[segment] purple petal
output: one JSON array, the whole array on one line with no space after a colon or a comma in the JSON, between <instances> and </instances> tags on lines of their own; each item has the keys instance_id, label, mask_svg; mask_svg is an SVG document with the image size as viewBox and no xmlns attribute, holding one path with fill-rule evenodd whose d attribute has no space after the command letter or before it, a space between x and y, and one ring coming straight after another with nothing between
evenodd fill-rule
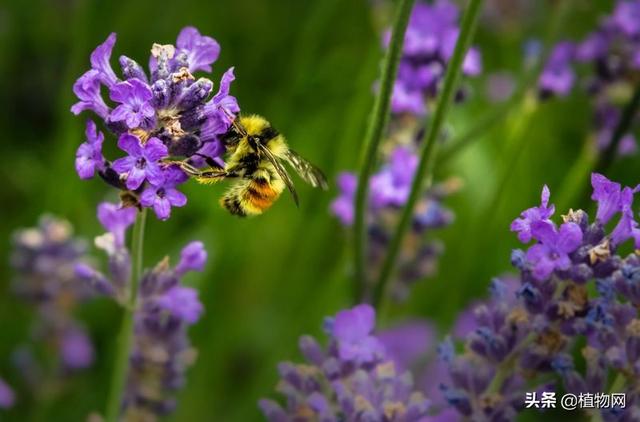
<instances>
[{"instance_id":1,"label":"purple petal","mask_svg":"<svg viewBox=\"0 0 640 422\"><path fill-rule=\"evenodd\" d=\"M189 71L194 72L200 70L211 72L211 64L217 60L220 52L220 46L213 38L206 36L202 36L196 28L192 27L185 27L178 36L176 44L178 48L186 52L189 65Z\"/></svg>"},{"instance_id":2,"label":"purple petal","mask_svg":"<svg viewBox=\"0 0 640 422\"><path fill-rule=\"evenodd\" d=\"M123 133L118 140L118 147L132 156L137 158L142 156L142 146L140 145L140 141L138 137L127 133Z\"/></svg>"},{"instance_id":3,"label":"purple petal","mask_svg":"<svg viewBox=\"0 0 640 422\"><path fill-rule=\"evenodd\" d=\"M146 142L144 146L144 156L151 162L155 162L168 156L168 149L160 139L153 137Z\"/></svg>"},{"instance_id":4,"label":"purple petal","mask_svg":"<svg viewBox=\"0 0 640 422\"><path fill-rule=\"evenodd\" d=\"M198 321L204 310L204 308L199 299L197 290L188 287L176 286L168 291L157 300L157 304L162 308L168 311L174 316L184 321L189 324L193 324Z\"/></svg>"},{"instance_id":5,"label":"purple petal","mask_svg":"<svg viewBox=\"0 0 640 422\"><path fill-rule=\"evenodd\" d=\"M116 41L116 34L112 32L102 44L101 44L91 53L90 60L92 67L101 73L105 85L110 86L116 83L118 79L112 69L109 61L111 56L113 47Z\"/></svg>"},{"instance_id":6,"label":"purple petal","mask_svg":"<svg viewBox=\"0 0 640 422\"><path fill-rule=\"evenodd\" d=\"M552 223L545 221L535 221L531 223L531 233L534 238L544 244L549 245L554 245L556 242L558 234L557 235L556 229Z\"/></svg>"},{"instance_id":7,"label":"purple petal","mask_svg":"<svg viewBox=\"0 0 640 422\"><path fill-rule=\"evenodd\" d=\"M153 204L153 208L156 215L160 220L166 220L170 217L171 209L171 205L168 199L157 196L157 194L155 200Z\"/></svg>"},{"instance_id":8,"label":"purple petal","mask_svg":"<svg viewBox=\"0 0 640 422\"><path fill-rule=\"evenodd\" d=\"M172 206L178 207L182 207L187 203L187 199L185 195L174 188L169 188L165 190L165 197L168 199Z\"/></svg>"},{"instance_id":9,"label":"purple petal","mask_svg":"<svg viewBox=\"0 0 640 422\"><path fill-rule=\"evenodd\" d=\"M147 173L145 170L139 168L135 165L133 165L127 174L126 183L126 187L131 190L135 190L139 188L145 180Z\"/></svg>"},{"instance_id":10,"label":"purple petal","mask_svg":"<svg viewBox=\"0 0 640 422\"><path fill-rule=\"evenodd\" d=\"M10 408L14 405L15 401L15 395L13 391L5 381L0 377L0 409L6 409Z\"/></svg>"},{"instance_id":11,"label":"purple petal","mask_svg":"<svg viewBox=\"0 0 640 422\"><path fill-rule=\"evenodd\" d=\"M61 352L63 361L66 367L72 369L83 369L88 367L93 363L94 355L93 345L87 335L82 329L74 328L67 331L62 338L62 348Z\"/></svg>"},{"instance_id":12,"label":"purple petal","mask_svg":"<svg viewBox=\"0 0 640 422\"><path fill-rule=\"evenodd\" d=\"M191 242L182 249L180 261L174 271L179 275L181 275L188 271L203 271L207 258L207 253L202 242L198 241Z\"/></svg>"},{"instance_id":13,"label":"purple petal","mask_svg":"<svg viewBox=\"0 0 640 422\"><path fill-rule=\"evenodd\" d=\"M375 323L375 311L370 305L364 304L360 304L349 310L339 311L335 318L333 329L333 335L338 339L342 341L353 342L364 338L373 330Z\"/></svg>"},{"instance_id":14,"label":"purple petal","mask_svg":"<svg viewBox=\"0 0 640 422\"><path fill-rule=\"evenodd\" d=\"M581 228L576 223L568 222L561 225L559 231L557 238L557 243L556 247L559 252L566 254L570 253L576 250L580 245L582 243L583 235Z\"/></svg>"},{"instance_id":15,"label":"purple petal","mask_svg":"<svg viewBox=\"0 0 640 422\"><path fill-rule=\"evenodd\" d=\"M131 156L127 156L115 160L112 164L112 169L114 169L117 173L122 174L128 172L131 168L135 166L136 158Z\"/></svg>"},{"instance_id":16,"label":"purple petal","mask_svg":"<svg viewBox=\"0 0 640 422\"><path fill-rule=\"evenodd\" d=\"M147 207L152 207L154 203L157 196L156 191L157 188L152 186L148 186L142 193L140 197L140 201L142 206Z\"/></svg>"}]
</instances>

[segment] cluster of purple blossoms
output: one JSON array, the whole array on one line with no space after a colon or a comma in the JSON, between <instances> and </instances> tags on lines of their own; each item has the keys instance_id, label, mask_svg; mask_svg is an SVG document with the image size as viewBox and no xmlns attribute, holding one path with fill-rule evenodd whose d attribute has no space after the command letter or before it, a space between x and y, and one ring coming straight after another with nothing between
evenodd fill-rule
<instances>
[{"instance_id":1,"label":"cluster of purple blossoms","mask_svg":"<svg viewBox=\"0 0 640 422\"><path fill-rule=\"evenodd\" d=\"M13 391L9 385L0 377L0 409L8 409L14 406L15 400L15 395Z\"/></svg>"},{"instance_id":2,"label":"cluster of purple blossoms","mask_svg":"<svg viewBox=\"0 0 640 422\"><path fill-rule=\"evenodd\" d=\"M405 35L402 57L394 87L391 106L393 113L400 114L406 113L418 116L423 116L428 113L427 106L428 101L436 97L448 63L452 56L459 33L459 11L457 6L449 0L436 0L432 5L420 1L414 6ZM468 52L463 63L463 74L471 76L477 75L483 70L479 51L472 47ZM387 30L383 39L385 47L389 42L391 33Z\"/></svg>"},{"instance_id":3,"label":"cluster of purple blossoms","mask_svg":"<svg viewBox=\"0 0 640 422\"><path fill-rule=\"evenodd\" d=\"M373 332L375 324L375 311L368 305L358 305L352 309L340 311L334 318L328 318L325 323L325 329L330 339L326 348L322 348L313 337L303 336L300 340L300 349L307 363L299 364L288 362L281 363L278 368L281 379L276 389L287 398L284 407L271 400L261 400L258 405L268 420L274 422L285 422L295 420L316 420L326 422L351 421L390 422L411 422L424 421L430 405L423 394L414 389L411 374L406 371L401 372L387 353L382 342Z\"/></svg>"},{"instance_id":4,"label":"cluster of purple blossoms","mask_svg":"<svg viewBox=\"0 0 640 422\"><path fill-rule=\"evenodd\" d=\"M122 71L122 80L117 76L109 63L117 35L113 33L91 53L91 68L78 79L72 88L79 100L70 110L76 114L88 109L103 120L105 126L118 138L117 145L126 155L111 162L102 155L104 135L92 120L87 121L85 142L81 144L76 153L76 171L82 179L92 178L97 172L108 184L132 194L124 196L136 206L153 208L158 218L164 220L170 217L171 208L185 206L187 199L176 187L189 178L176 166L163 163L169 157L186 159L194 166L224 166L221 157L225 150L219 136L225 133L231 124L231 116L240 111L236 99L229 94L231 82L235 79L232 67L222 77L217 94L211 96L214 84L209 78L194 78L192 73L199 71L211 72L211 66L218 58L220 47L214 39L201 35L194 27L186 27L179 34L175 45L153 45L149 62L149 75L135 60L122 55L119 60ZM109 104L101 95L103 85L109 93Z\"/></svg>"},{"instance_id":5,"label":"cluster of purple blossoms","mask_svg":"<svg viewBox=\"0 0 640 422\"><path fill-rule=\"evenodd\" d=\"M389 160L370 180L370 194L367 212L367 218L369 245L367 262L371 280L376 274L387 250L393 230L398 221L400 211L408 199L414 174L418 163L418 157L407 147L401 146L395 148L390 155ZM393 294L396 299L404 299L408 294L409 285L434 274L437 267L437 259L443 251L441 243L436 240L425 239L425 234L433 230L447 226L453 221L453 213L442 205L442 199L457 189L458 182L452 179L450 182L439 184L428 190L418 204L411 230L400 257L397 282L393 283ZM331 212L346 226L353 224L354 212L354 200L357 182L357 177L354 173L343 172L338 177L339 196L331 203Z\"/></svg>"},{"instance_id":6,"label":"cluster of purple blossoms","mask_svg":"<svg viewBox=\"0 0 640 422\"><path fill-rule=\"evenodd\" d=\"M441 385L444 396L459 413L472 420L487 421L509 421L524 409L525 392L550 391L560 387L576 396L606 392L626 394L626 403L585 410L595 417L607 421L634 421L640 419L640 398L638 392L640 373L640 321L637 310L640 305L640 230L632 209L634 195L639 189L620 185L595 172L592 176L593 198L597 204L595 219L591 222L586 212L569 210L558 226L552 219L556 209L549 202L549 189L543 188L541 205L526 210L512 223L511 228L523 243L535 242L526 251L516 250L512 253L512 263L520 272L515 284L496 280L492 285L492 299L475 310L475 328L466 337L465 351L456 356L452 340L446 342L440 347L441 356L448 367L449 380ZM623 254L628 242L633 242L632 252ZM551 380L554 374L560 378L558 382Z\"/></svg>"},{"instance_id":7,"label":"cluster of purple blossoms","mask_svg":"<svg viewBox=\"0 0 640 422\"><path fill-rule=\"evenodd\" d=\"M144 272L140 279L135 314L134 343L130 356L130 368L126 393L123 403L123 414L126 420L154 421L160 416L171 412L176 407L173 393L183 385L186 369L195 361L195 351L191 348L187 335L187 328L198 321L204 309L199 299L197 290L181 285L181 279L188 271L202 271L206 262L207 254L201 242L191 242L182 250L180 261L174 267L170 267L168 258L164 259L153 268ZM136 210L132 208L123 208L115 204L103 203L98 206L98 218L108 233L96 238L95 245L108 254L110 278L85 263L78 263L75 267L75 274L98 293L124 303L128 300L128 295L131 270L130 254L124 244L126 229L134 223Z\"/></svg>"},{"instance_id":8,"label":"cluster of purple blossoms","mask_svg":"<svg viewBox=\"0 0 640 422\"><path fill-rule=\"evenodd\" d=\"M90 297L92 293L74 273L74 265L86 255L86 243L73 236L71 225L65 221L46 216L41 218L38 227L19 230L13 234L13 246L10 262L15 273L13 287L16 294L37 309L38 316L31 331L33 342L38 345L45 345L50 348L48 353L57 356L62 368L67 371L85 368L92 364L94 356L93 346L82 324L75 319L73 315L77 305ZM37 372L37 362L31 360L29 373ZM24 346L22 352L32 355L30 346ZM41 378L33 381L41 382Z\"/></svg>"},{"instance_id":9,"label":"cluster of purple blossoms","mask_svg":"<svg viewBox=\"0 0 640 422\"><path fill-rule=\"evenodd\" d=\"M603 150L609 146L615 129L622 116L622 104L632 96L640 69L640 0L618 0L612 14L603 18L598 27L581 41L577 43L566 41L561 42L556 45L542 72L538 84L542 97L556 96L563 97L569 94L578 79L577 71L578 65L588 65L588 70L583 78L585 91L594 96L594 118L598 149ZM629 130L620 141L617 152L622 156L636 153L637 147L635 136Z\"/></svg>"}]
</instances>

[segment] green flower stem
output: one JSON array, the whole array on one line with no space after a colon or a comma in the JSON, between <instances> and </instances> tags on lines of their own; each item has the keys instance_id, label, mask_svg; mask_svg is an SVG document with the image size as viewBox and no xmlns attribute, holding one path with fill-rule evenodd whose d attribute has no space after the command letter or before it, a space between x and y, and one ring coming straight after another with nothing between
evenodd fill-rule
<instances>
[{"instance_id":1,"label":"green flower stem","mask_svg":"<svg viewBox=\"0 0 640 422\"><path fill-rule=\"evenodd\" d=\"M413 181L408 201L404 208L381 269L374 292L373 303L378 309L384 298L386 291L402 242L411 222L416 203L423 190L425 182L430 183L436 155L436 148L443 123L454 95L456 86L460 75L463 61L472 39L483 0L470 0L462 21L460 34L456 44L453 56L448 64L443 87L433 116L430 122L429 131L422 149L419 163Z\"/></svg>"},{"instance_id":2,"label":"green flower stem","mask_svg":"<svg viewBox=\"0 0 640 422\"><path fill-rule=\"evenodd\" d=\"M379 91L375 99L366 134L364 148L364 154L359 174L355 201L354 244L356 301L362 300L367 286L365 271L366 215L366 204L368 196L368 183L374 167L380 142L390 114L390 104L393 86L396 77L405 34L412 8L416 0L399 0L393 24L390 43L383 60Z\"/></svg>"},{"instance_id":3,"label":"green flower stem","mask_svg":"<svg viewBox=\"0 0 640 422\"><path fill-rule=\"evenodd\" d=\"M484 132L511 115L511 111L519 106L524 100L527 93L531 87L536 85L539 76L542 71L553 46L552 43L556 38L565 15L570 8L567 4L569 0L555 7L547 35L544 44L543 51L539 58L520 81L515 91L509 99L505 102L496 106L479 119L473 126L461 135L451 140L449 147L444 150L439 160L440 165L447 162L474 142L479 139Z\"/></svg>"},{"instance_id":4,"label":"green flower stem","mask_svg":"<svg viewBox=\"0 0 640 422\"><path fill-rule=\"evenodd\" d=\"M623 109L623 113L611 136L608 146L605 150L599 153L596 148L594 139L590 137L586 138L580 155L571 168L559 192L557 203L557 209L561 212L566 212L570 206L578 207L589 205L589 176L591 172L606 173L615 160L617 149L624 135L630 131L634 118L640 107L640 84L638 84L633 94Z\"/></svg>"},{"instance_id":5,"label":"green flower stem","mask_svg":"<svg viewBox=\"0 0 640 422\"><path fill-rule=\"evenodd\" d=\"M624 108L622 116L613 133L607 149L601 153L595 167L595 171L602 173L609 169L615 158L619 144L624 136L629 130L640 107L640 83L635 88L632 96Z\"/></svg>"},{"instance_id":6,"label":"green flower stem","mask_svg":"<svg viewBox=\"0 0 640 422\"><path fill-rule=\"evenodd\" d=\"M130 278L128 295L124 299L124 313L118 340L116 355L112 376L106 411L106 422L115 422L119 420L121 410L122 398L124 392L129 365L130 352L133 338L134 319L137 302L138 286L142 270L144 235L146 216L147 211L145 207L137 215L133 230L131 248L132 269Z\"/></svg>"},{"instance_id":7,"label":"green flower stem","mask_svg":"<svg viewBox=\"0 0 640 422\"><path fill-rule=\"evenodd\" d=\"M585 140L579 156L574 162L562 184L555 201L558 211L562 214L566 213L570 207L580 207L580 201L582 196L586 189L585 180L587 180L597 161L597 152L594 140L590 135Z\"/></svg>"}]
</instances>

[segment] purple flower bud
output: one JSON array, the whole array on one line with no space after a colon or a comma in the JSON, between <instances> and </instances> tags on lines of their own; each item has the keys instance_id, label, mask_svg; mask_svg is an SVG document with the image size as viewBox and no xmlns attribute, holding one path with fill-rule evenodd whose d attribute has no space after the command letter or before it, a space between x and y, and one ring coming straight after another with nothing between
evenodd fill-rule
<instances>
[{"instance_id":1,"label":"purple flower bud","mask_svg":"<svg viewBox=\"0 0 640 422\"><path fill-rule=\"evenodd\" d=\"M193 324L198 321L204 309L199 299L197 290L188 287L176 286L171 289L157 299L157 305L173 314L172 315L189 324Z\"/></svg>"},{"instance_id":2,"label":"purple flower bud","mask_svg":"<svg viewBox=\"0 0 640 422\"><path fill-rule=\"evenodd\" d=\"M76 153L76 158L75 163L76 171L81 179L88 179L93 177L96 171L103 171L105 166L105 160L102 154L102 146L104 139L104 135L98 131L94 122L88 119L86 126L86 141L80 145Z\"/></svg>"},{"instance_id":3,"label":"purple flower bud","mask_svg":"<svg viewBox=\"0 0 640 422\"><path fill-rule=\"evenodd\" d=\"M199 241L195 241L190 243L182 249L180 263L175 267L175 271L178 276L181 276L188 271L203 271L208 256L203 243Z\"/></svg>"},{"instance_id":4,"label":"purple flower bud","mask_svg":"<svg viewBox=\"0 0 640 422\"><path fill-rule=\"evenodd\" d=\"M132 59L126 56L122 55L119 60L122 70L123 76L127 79L138 79L146 83L149 81L142 66Z\"/></svg>"},{"instance_id":5,"label":"purple flower bud","mask_svg":"<svg viewBox=\"0 0 640 422\"><path fill-rule=\"evenodd\" d=\"M118 80L110 64L110 60L113 47L116 41L116 33L111 33L107 38L104 43L100 45L91 53L90 60L93 69L99 72L103 84L109 87L115 84Z\"/></svg>"},{"instance_id":6,"label":"purple flower bud","mask_svg":"<svg viewBox=\"0 0 640 422\"><path fill-rule=\"evenodd\" d=\"M131 207L125 208L118 204L104 202L98 205L97 216L104 229L114 234L115 240L115 246L123 249L125 240L125 232L135 221L137 213L136 209Z\"/></svg>"},{"instance_id":7,"label":"purple flower bud","mask_svg":"<svg viewBox=\"0 0 640 422\"><path fill-rule=\"evenodd\" d=\"M93 363L94 355L93 345L87 335L82 329L76 327L68 329L63 335L61 349L63 362L67 368L74 369L83 369L88 367Z\"/></svg>"}]
</instances>

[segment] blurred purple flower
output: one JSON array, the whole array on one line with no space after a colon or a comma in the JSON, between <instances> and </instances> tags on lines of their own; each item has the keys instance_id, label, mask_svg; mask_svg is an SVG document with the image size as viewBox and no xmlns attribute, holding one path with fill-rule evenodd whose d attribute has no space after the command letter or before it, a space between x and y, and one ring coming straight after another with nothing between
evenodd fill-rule
<instances>
[{"instance_id":1,"label":"blurred purple flower","mask_svg":"<svg viewBox=\"0 0 640 422\"><path fill-rule=\"evenodd\" d=\"M634 37L640 34L640 2L636 0L619 0L613 13L613 21L627 36Z\"/></svg>"},{"instance_id":2,"label":"blurred purple flower","mask_svg":"<svg viewBox=\"0 0 640 422\"><path fill-rule=\"evenodd\" d=\"M326 348L322 348L313 337L303 336L300 340L300 349L307 363L299 364L284 361L277 366L281 380L277 389L287 397L284 407L274 401L265 399L259 401L259 406L266 419L273 422L296 420L303 414L306 420L333 421L387 421L422 422L427 415L429 404L423 394L413 389L410 373L400 372L386 354L379 340L372 333L375 317L374 309L367 305L358 305L352 309L339 312L334 319L330 319L330 342ZM344 360L340 343L344 344L345 336L350 342L357 338L359 347L371 347L364 360L353 360L350 352ZM358 349L358 355L362 356L364 349ZM338 336L334 334L335 330L341 331Z\"/></svg>"},{"instance_id":3,"label":"blurred purple flower","mask_svg":"<svg viewBox=\"0 0 640 422\"><path fill-rule=\"evenodd\" d=\"M414 364L416 364L420 358L424 357L427 353L435 344L436 333L434 327L426 321L418 320L413 321L408 321L396 326L377 333L376 335L382 344L388 357L393 360L396 367L399 371L403 371L410 370Z\"/></svg>"},{"instance_id":4,"label":"blurred purple flower","mask_svg":"<svg viewBox=\"0 0 640 422\"><path fill-rule=\"evenodd\" d=\"M353 309L340 311L336 316L333 323L332 334L337 341L339 354L340 358L347 361L353 361L359 364L374 361L377 355L383 353L384 348L380 341L375 337L371 335L375 325L375 313L372 307L365 304L355 306Z\"/></svg>"},{"instance_id":5,"label":"blurred purple flower","mask_svg":"<svg viewBox=\"0 0 640 422\"><path fill-rule=\"evenodd\" d=\"M454 3L447 0L438 0L432 4L417 2L413 9L405 35L403 50L400 66L393 93L391 106L394 113L407 113L420 116L427 112L426 107L427 100L436 97L439 84L443 77L448 62L451 58L459 32L459 12L457 7ZM464 60L462 70L465 75L475 76L482 72L481 56L477 48L470 48ZM383 37L383 45L387 46L391 35L388 30Z\"/></svg>"},{"instance_id":6,"label":"blurred purple flower","mask_svg":"<svg viewBox=\"0 0 640 422\"><path fill-rule=\"evenodd\" d=\"M193 324L198 321L204 309L198 298L198 291L192 288L179 286L175 286L158 298L156 302L160 307L170 312L172 315L189 324Z\"/></svg>"},{"instance_id":7,"label":"blurred purple flower","mask_svg":"<svg viewBox=\"0 0 640 422\"><path fill-rule=\"evenodd\" d=\"M569 42L565 41L557 44L554 48L542 72L538 83L539 87L543 94L557 95L563 97L569 94L575 82L575 74L572 68L572 63L575 53L575 45Z\"/></svg>"},{"instance_id":8,"label":"blurred purple flower","mask_svg":"<svg viewBox=\"0 0 640 422\"><path fill-rule=\"evenodd\" d=\"M340 219L341 223L346 226L353 224L354 214L354 199L357 186L357 177L354 173L342 172L337 176L337 184L341 194L332 202L330 207L333 214Z\"/></svg>"},{"instance_id":9,"label":"blurred purple flower","mask_svg":"<svg viewBox=\"0 0 640 422\"><path fill-rule=\"evenodd\" d=\"M180 276L189 271L203 271L208 255L202 242L198 241L193 241L184 247L181 252L181 258L175 269L176 274Z\"/></svg>"},{"instance_id":10,"label":"blurred purple flower","mask_svg":"<svg viewBox=\"0 0 640 422\"><path fill-rule=\"evenodd\" d=\"M103 227L114 235L116 246L120 248L124 247L125 235L126 230L135 222L137 211L135 208L129 207L123 207L118 204L104 202L99 205L97 211L97 217Z\"/></svg>"},{"instance_id":11,"label":"blurred purple flower","mask_svg":"<svg viewBox=\"0 0 640 422\"><path fill-rule=\"evenodd\" d=\"M94 362L94 351L92 343L85 332L78 327L72 327L63 334L61 349L62 358L65 366L71 369L83 369L88 367Z\"/></svg>"},{"instance_id":12,"label":"blurred purple flower","mask_svg":"<svg viewBox=\"0 0 640 422\"><path fill-rule=\"evenodd\" d=\"M9 385L0 377L0 409L7 409L13 407L15 400L15 396L13 391Z\"/></svg>"},{"instance_id":13,"label":"blurred purple flower","mask_svg":"<svg viewBox=\"0 0 640 422\"><path fill-rule=\"evenodd\" d=\"M77 305L91 297L91 292L81 276L76 273L75 268L82 260L87 259L85 242L73 236L72 226L66 221L46 216L41 218L37 227L19 230L14 233L12 243L11 266L15 272L14 287L16 294L36 309L37 315L33 322L32 337L34 346L47 345L54 345L54 354L47 348L53 359L58 359L64 368L73 370L85 368L92 363L92 344L73 315ZM35 358L29 365L33 371L43 370Z\"/></svg>"}]
</instances>

